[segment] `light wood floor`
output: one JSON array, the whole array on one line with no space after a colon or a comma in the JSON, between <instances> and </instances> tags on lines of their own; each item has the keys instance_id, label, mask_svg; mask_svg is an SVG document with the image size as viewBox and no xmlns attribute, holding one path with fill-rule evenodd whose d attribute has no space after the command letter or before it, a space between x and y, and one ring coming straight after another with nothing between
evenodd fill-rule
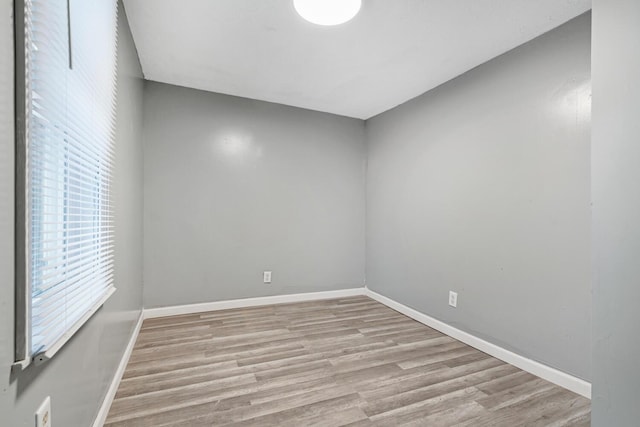
<instances>
[{"instance_id":1,"label":"light wood floor","mask_svg":"<svg viewBox=\"0 0 640 427\"><path fill-rule=\"evenodd\" d=\"M229 310L146 320L108 416L106 427L246 425L261 426L390 426L407 425L430 426L588 426L590 422L590 401L500 361L419 323L366 297L340 299Z\"/></svg>"}]
</instances>

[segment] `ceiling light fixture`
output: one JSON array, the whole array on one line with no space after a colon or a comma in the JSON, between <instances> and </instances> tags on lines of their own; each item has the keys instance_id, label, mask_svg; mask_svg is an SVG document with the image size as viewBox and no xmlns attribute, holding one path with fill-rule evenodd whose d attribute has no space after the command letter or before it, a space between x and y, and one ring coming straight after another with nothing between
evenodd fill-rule
<instances>
[{"instance_id":1,"label":"ceiling light fixture","mask_svg":"<svg viewBox=\"0 0 640 427\"><path fill-rule=\"evenodd\" d=\"M308 21L315 24L327 26L338 25L347 22L357 15L361 7L361 0L293 0L294 6L299 15Z\"/></svg>"}]
</instances>

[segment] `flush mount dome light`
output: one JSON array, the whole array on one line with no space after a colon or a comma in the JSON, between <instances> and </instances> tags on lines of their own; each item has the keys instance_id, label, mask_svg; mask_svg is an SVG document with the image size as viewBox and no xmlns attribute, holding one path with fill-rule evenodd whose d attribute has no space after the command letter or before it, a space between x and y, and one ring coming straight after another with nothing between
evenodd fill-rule
<instances>
[{"instance_id":1,"label":"flush mount dome light","mask_svg":"<svg viewBox=\"0 0 640 427\"><path fill-rule=\"evenodd\" d=\"M330 26L344 23L352 19L359 11L361 7L361 0L293 0L294 6L298 14L308 21L319 25Z\"/></svg>"}]
</instances>

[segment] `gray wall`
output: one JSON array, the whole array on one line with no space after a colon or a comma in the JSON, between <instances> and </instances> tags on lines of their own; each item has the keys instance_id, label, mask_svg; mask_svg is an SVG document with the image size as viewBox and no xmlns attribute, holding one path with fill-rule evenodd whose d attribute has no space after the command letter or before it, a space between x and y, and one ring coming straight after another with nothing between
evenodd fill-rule
<instances>
[{"instance_id":1,"label":"gray wall","mask_svg":"<svg viewBox=\"0 0 640 427\"><path fill-rule=\"evenodd\" d=\"M367 121L368 164L367 177L367 287L382 294L503 347L585 379L590 377L590 325L591 319L590 272L590 15L584 15L407 103ZM458 291L458 309L448 307L448 290Z\"/></svg>"},{"instance_id":2,"label":"gray wall","mask_svg":"<svg viewBox=\"0 0 640 427\"><path fill-rule=\"evenodd\" d=\"M359 120L157 83L147 82L144 88L144 306L151 307L271 295L332 290L364 286L364 164L365 160L364 123ZM263 284L263 270L273 270L273 284Z\"/></svg>"},{"instance_id":3,"label":"gray wall","mask_svg":"<svg viewBox=\"0 0 640 427\"><path fill-rule=\"evenodd\" d=\"M0 412L0 425L10 427L33 426L35 410L47 395L51 395L53 426L86 427L92 424L126 346L142 304L142 153L141 135L142 83L140 67L123 9L120 4L119 43L118 106L115 181L114 187L116 232L115 279L118 290L105 305L51 361L40 367L31 367L15 378L10 378L10 367L13 361L14 295L14 252L13 248L14 230L13 216L14 186L13 69L13 47L12 0L2 0L0 4L0 169Z\"/></svg>"},{"instance_id":4,"label":"gray wall","mask_svg":"<svg viewBox=\"0 0 640 427\"><path fill-rule=\"evenodd\" d=\"M636 0L595 0L593 6L593 90L592 178L594 247L595 272L593 299L594 329L592 425L599 427L634 427L640 422L640 370L637 365L640 357L640 96L638 81L640 73L640 3Z\"/></svg>"}]
</instances>

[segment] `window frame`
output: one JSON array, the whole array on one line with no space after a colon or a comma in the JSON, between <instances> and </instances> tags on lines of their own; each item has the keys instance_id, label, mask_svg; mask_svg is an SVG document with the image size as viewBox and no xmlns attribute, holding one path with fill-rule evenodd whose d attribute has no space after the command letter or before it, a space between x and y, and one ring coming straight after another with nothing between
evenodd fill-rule
<instances>
[{"instance_id":1,"label":"window frame","mask_svg":"<svg viewBox=\"0 0 640 427\"><path fill-rule=\"evenodd\" d=\"M28 279L30 270L29 261L29 235L28 231L29 223L27 212L27 118L26 101L27 97L26 50L25 0L14 0L15 79L15 133L16 137L15 156L15 275L15 362L23 368L30 363L30 324L31 314L30 305L31 285Z\"/></svg>"}]
</instances>

